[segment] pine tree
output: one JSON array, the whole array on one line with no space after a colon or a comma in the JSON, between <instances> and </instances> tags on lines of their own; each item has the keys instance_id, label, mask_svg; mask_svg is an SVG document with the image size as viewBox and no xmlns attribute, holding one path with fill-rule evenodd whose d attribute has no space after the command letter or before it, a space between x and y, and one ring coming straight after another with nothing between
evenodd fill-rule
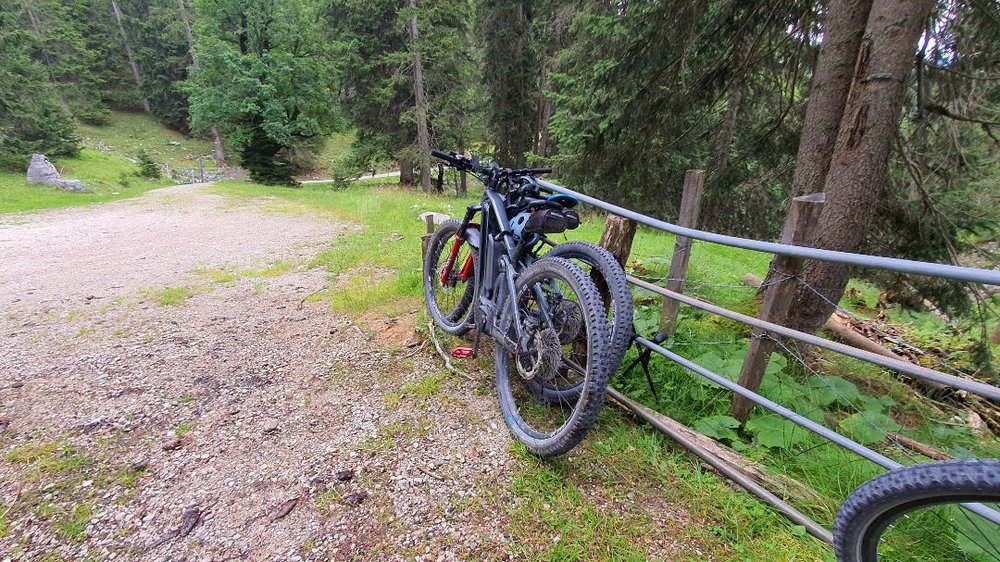
<instances>
[{"instance_id":1,"label":"pine tree","mask_svg":"<svg viewBox=\"0 0 1000 562\"><path fill-rule=\"evenodd\" d=\"M38 48L37 36L24 30L20 23L24 15L19 4L2 0L0 4L0 166L20 168L25 165L34 151L52 157L76 155L80 151L79 140L74 131L74 121L66 115L49 85L48 69L41 63L32 59L31 53Z\"/></svg>"}]
</instances>

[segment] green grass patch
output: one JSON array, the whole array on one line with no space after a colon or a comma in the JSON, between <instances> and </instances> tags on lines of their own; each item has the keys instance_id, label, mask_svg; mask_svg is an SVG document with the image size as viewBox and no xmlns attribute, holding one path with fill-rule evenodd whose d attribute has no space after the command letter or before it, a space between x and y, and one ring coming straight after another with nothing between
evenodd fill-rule
<instances>
[{"instance_id":1,"label":"green grass patch","mask_svg":"<svg viewBox=\"0 0 1000 562\"><path fill-rule=\"evenodd\" d=\"M464 207L476 201L471 198L459 198L398 189L394 187L353 185L341 191L324 184L306 186L296 189L268 187L245 182L222 182L208 189L237 199L248 201L262 197L278 197L301 208L324 212L338 220L364 225L358 232L340 234L332 240L329 249L322 252L307 265L322 268L331 275L330 290L314 298L328 298L335 309L353 314L372 311L395 317L411 310L422 294L420 239L427 229L418 216L423 211L443 212L454 216L464 212ZM275 264L276 269L290 268L294 264Z\"/></svg>"},{"instance_id":2,"label":"green grass patch","mask_svg":"<svg viewBox=\"0 0 1000 562\"><path fill-rule=\"evenodd\" d=\"M742 492L732 492L721 479L701 471L700 466L673 447L666 438L648 428L635 425L610 412L605 412L587 440L566 457L542 461L528 454L520 444L511 444L518 464L510 491L515 500L502 504L511 506L508 531L514 540L510 542L519 557L532 560L644 560L651 559L700 560L704 559L770 561L780 551L784 560L832 560L832 552L794 526L764 504ZM663 513L675 514L664 520Z\"/></svg>"},{"instance_id":3,"label":"green grass patch","mask_svg":"<svg viewBox=\"0 0 1000 562\"><path fill-rule=\"evenodd\" d=\"M100 147L121 156L133 159L140 150L145 150L158 164L166 164L174 170L197 168L199 155L204 157L203 163L206 168L215 167L212 142L207 138L193 138L166 128L153 117L145 114L121 112L111 112L109 125L93 126L81 124L78 129L85 145L90 148Z\"/></svg>"},{"instance_id":4,"label":"green grass patch","mask_svg":"<svg viewBox=\"0 0 1000 562\"><path fill-rule=\"evenodd\" d=\"M86 147L78 157L58 159L52 163L61 171L63 177L81 180L90 187L91 193L74 193L60 191L54 187L28 184L23 172L0 171L0 213L31 211L49 208L80 205L118 200L134 197L154 188L174 185L170 180L147 180L133 176L138 167L120 155L103 153Z\"/></svg>"},{"instance_id":5,"label":"green grass patch","mask_svg":"<svg viewBox=\"0 0 1000 562\"><path fill-rule=\"evenodd\" d=\"M148 289L144 289L140 291L142 298L152 301L160 306L175 306L184 304L188 298L192 296L193 292L190 288L182 287L166 287L158 290Z\"/></svg>"},{"instance_id":6,"label":"green grass patch","mask_svg":"<svg viewBox=\"0 0 1000 562\"><path fill-rule=\"evenodd\" d=\"M94 461L90 457L80 454L68 443L56 441L40 443L27 443L16 447L4 455L4 460L11 463L27 465L24 475L25 480L31 482L47 480L54 480L75 474L92 465Z\"/></svg>"},{"instance_id":7,"label":"green grass patch","mask_svg":"<svg viewBox=\"0 0 1000 562\"><path fill-rule=\"evenodd\" d=\"M191 421L186 421L178 424L174 429L175 435L179 438L183 438L187 435L197 427L197 422Z\"/></svg>"}]
</instances>

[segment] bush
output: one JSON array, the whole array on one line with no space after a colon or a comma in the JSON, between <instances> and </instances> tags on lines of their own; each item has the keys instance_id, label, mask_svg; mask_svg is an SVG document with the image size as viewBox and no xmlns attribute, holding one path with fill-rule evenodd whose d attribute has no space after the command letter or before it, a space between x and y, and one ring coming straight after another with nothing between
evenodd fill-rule
<instances>
[{"instance_id":1,"label":"bush","mask_svg":"<svg viewBox=\"0 0 1000 562\"><path fill-rule=\"evenodd\" d=\"M157 163L145 149L140 149L136 155L139 166L138 176L151 179L158 179L162 176L160 167Z\"/></svg>"}]
</instances>

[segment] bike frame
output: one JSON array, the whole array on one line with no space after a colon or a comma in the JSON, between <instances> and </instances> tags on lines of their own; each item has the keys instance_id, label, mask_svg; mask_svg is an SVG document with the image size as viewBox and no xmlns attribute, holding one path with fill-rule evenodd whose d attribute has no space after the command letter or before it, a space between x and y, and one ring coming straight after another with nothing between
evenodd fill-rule
<instances>
[{"instance_id":1,"label":"bike frame","mask_svg":"<svg viewBox=\"0 0 1000 562\"><path fill-rule=\"evenodd\" d=\"M497 178L496 169L477 177L486 187L480 204L469 206L458 230L440 279L444 285L453 272L461 245L467 243L479 250L480 266L475 273L475 291L472 304L477 333L485 332L491 336L502 346L515 353L527 351L529 343L523 336L521 312L514 299L506 297L515 294L515 283L520 270L529 263L523 242L512 232L505 196L497 189L505 183L510 189L510 178ZM513 323L516 341L512 340L498 325L502 311L498 309L506 300ZM550 321L548 307L540 287L536 285L533 292L545 321ZM473 257L470 253L459 274L459 279L467 282L474 269ZM482 215L481 223L472 222L478 213Z\"/></svg>"}]
</instances>

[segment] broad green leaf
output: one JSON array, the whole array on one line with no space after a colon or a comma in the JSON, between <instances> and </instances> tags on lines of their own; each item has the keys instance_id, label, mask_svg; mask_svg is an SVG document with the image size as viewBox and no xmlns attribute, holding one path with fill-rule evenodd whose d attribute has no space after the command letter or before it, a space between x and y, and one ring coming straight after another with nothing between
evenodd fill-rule
<instances>
[{"instance_id":1,"label":"broad green leaf","mask_svg":"<svg viewBox=\"0 0 1000 562\"><path fill-rule=\"evenodd\" d=\"M785 419L773 414L765 415L751 418L747 424L747 430L752 433L759 444L766 447L789 450L807 440L810 432Z\"/></svg>"},{"instance_id":2,"label":"broad green leaf","mask_svg":"<svg viewBox=\"0 0 1000 562\"><path fill-rule=\"evenodd\" d=\"M853 403L860 399L860 394L855 384L840 377L834 376L815 376L810 379L808 384L812 391L814 400L818 403L825 406L833 404L848 405Z\"/></svg>"},{"instance_id":3,"label":"broad green leaf","mask_svg":"<svg viewBox=\"0 0 1000 562\"><path fill-rule=\"evenodd\" d=\"M885 440L885 431L896 431L902 429L900 425L886 415L872 411L861 413L855 413L839 423L840 427L847 436L861 443L866 445Z\"/></svg>"},{"instance_id":4,"label":"broad green leaf","mask_svg":"<svg viewBox=\"0 0 1000 562\"><path fill-rule=\"evenodd\" d=\"M734 442L739 441L739 437L735 430L740 424L738 420L726 415L717 415L699 419L694 426L695 430L708 436L718 440L726 440Z\"/></svg>"}]
</instances>

